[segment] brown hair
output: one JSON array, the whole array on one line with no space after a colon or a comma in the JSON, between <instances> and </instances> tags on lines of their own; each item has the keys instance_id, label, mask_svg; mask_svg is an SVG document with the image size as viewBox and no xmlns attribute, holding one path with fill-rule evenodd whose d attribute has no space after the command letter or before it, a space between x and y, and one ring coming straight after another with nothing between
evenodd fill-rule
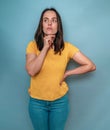
<instances>
[{"instance_id":1,"label":"brown hair","mask_svg":"<svg viewBox=\"0 0 110 130\"><path fill-rule=\"evenodd\" d=\"M54 41L54 51L56 55L57 53L61 54L61 52L64 48L63 32L63 30L61 18L59 14L56 10L57 9L51 8L46 8L42 13L40 19L38 27L35 33L34 39L35 39L38 49L41 51L44 45L43 36L44 35L43 30L43 25L42 27L43 20L43 16L46 11L54 11L55 12L57 16L58 26L58 30L56 34L56 37Z\"/></svg>"}]
</instances>

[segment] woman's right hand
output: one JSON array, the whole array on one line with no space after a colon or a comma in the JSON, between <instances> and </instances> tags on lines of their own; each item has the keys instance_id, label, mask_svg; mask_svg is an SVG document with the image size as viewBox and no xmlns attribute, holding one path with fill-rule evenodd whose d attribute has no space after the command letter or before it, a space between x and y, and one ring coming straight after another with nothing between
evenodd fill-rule
<instances>
[{"instance_id":1,"label":"woman's right hand","mask_svg":"<svg viewBox=\"0 0 110 130\"><path fill-rule=\"evenodd\" d=\"M44 48L47 48L48 49L53 46L54 38L55 40L55 35L51 34L53 35L45 35L44 38Z\"/></svg>"}]
</instances>

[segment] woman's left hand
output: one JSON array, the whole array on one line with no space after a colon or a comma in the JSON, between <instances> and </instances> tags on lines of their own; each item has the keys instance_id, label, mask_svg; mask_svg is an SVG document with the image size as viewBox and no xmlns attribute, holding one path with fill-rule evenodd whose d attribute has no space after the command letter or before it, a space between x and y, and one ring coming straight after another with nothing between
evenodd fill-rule
<instances>
[{"instance_id":1,"label":"woman's left hand","mask_svg":"<svg viewBox=\"0 0 110 130\"><path fill-rule=\"evenodd\" d=\"M64 74L64 75L61 81L60 80L60 85L62 85L63 81L66 81L64 80L68 77L67 70Z\"/></svg>"}]
</instances>

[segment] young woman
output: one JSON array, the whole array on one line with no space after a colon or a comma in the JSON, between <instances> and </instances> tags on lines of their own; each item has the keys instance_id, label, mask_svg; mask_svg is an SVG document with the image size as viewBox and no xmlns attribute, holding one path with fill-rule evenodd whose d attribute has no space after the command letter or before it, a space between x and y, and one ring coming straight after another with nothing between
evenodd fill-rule
<instances>
[{"instance_id":1,"label":"young woman","mask_svg":"<svg viewBox=\"0 0 110 130\"><path fill-rule=\"evenodd\" d=\"M28 73L31 77L31 81L29 89L30 100L29 103L29 113L35 130L64 130L64 128L68 115L69 110L68 103L68 86L65 80L68 76L79 74L83 74L92 71L94 71L96 68L93 62L89 59L76 47L68 42L64 42L63 37L63 31L61 18L58 12L53 8L47 8L42 12L39 24L37 30L35 34L35 40L31 41L28 45L26 51L26 69ZM70 70L66 70L67 65L70 59L72 59L79 64L80 64L80 66L74 69Z\"/></svg>"}]
</instances>

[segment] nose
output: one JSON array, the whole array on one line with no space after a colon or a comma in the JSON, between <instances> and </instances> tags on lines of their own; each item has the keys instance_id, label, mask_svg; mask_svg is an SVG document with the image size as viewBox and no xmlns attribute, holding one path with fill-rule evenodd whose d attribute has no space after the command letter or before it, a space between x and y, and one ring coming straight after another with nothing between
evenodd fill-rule
<instances>
[{"instance_id":1,"label":"nose","mask_svg":"<svg viewBox=\"0 0 110 130\"><path fill-rule=\"evenodd\" d=\"M52 25L52 21L50 19L48 22L48 25Z\"/></svg>"}]
</instances>

